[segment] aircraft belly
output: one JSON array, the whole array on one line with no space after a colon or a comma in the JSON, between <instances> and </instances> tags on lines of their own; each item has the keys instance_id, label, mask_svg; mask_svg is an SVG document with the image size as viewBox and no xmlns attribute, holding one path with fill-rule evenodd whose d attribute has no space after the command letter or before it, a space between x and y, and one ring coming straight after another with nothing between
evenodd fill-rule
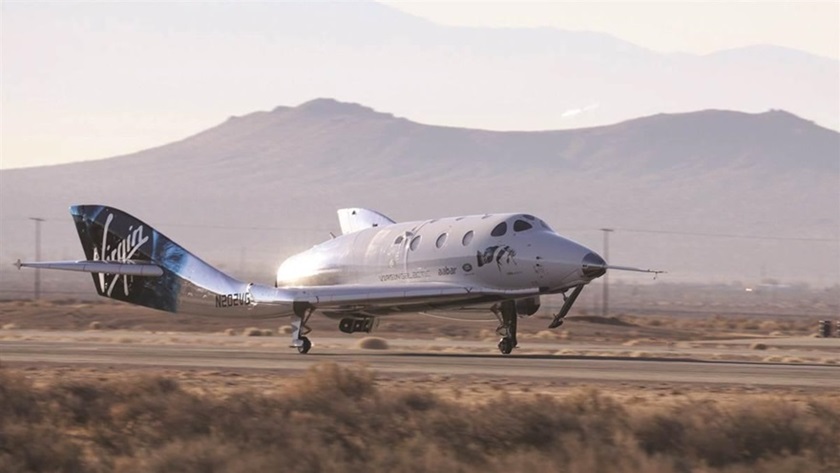
<instances>
[{"instance_id":1,"label":"aircraft belly","mask_svg":"<svg viewBox=\"0 0 840 473\"><path fill-rule=\"evenodd\" d=\"M321 311L328 316L366 315L371 316L384 316L438 310L458 310L466 308L488 307L496 302L506 299L506 297L498 295L459 295L455 296L439 296L423 300L401 301L397 299L390 301L379 301L374 305L348 305L344 307L331 307Z\"/></svg>"}]
</instances>

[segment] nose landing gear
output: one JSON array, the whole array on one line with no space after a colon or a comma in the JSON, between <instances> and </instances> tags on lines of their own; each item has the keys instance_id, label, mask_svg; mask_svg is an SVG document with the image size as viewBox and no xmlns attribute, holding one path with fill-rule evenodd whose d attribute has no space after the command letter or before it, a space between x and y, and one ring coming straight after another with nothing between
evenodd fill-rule
<instances>
[{"instance_id":1,"label":"nose landing gear","mask_svg":"<svg viewBox=\"0 0 840 473\"><path fill-rule=\"evenodd\" d=\"M500 352L505 355L509 354L518 346L517 339L517 322L518 318L516 301L505 301L494 307L493 311L499 320L500 324L495 332L503 337L499 340L498 347ZM561 309L555 316L549 326L550 329L560 327L563 323L566 316L583 289L584 285L575 286L571 294L567 297L564 292L564 303Z\"/></svg>"},{"instance_id":2,"label":"nose landing gear","mask_svg":"<svg viewBox=\"0 0 840 473\"><path fill-rule=\"evenodd\" d=\"M552 329L557 328L562 325L566 316L577 298L583 289L584 285L577 285L570 296L566 297L565 293L563 293L564 303L559 312L554 317L554 318L547 328Z\"/></svg>"},{"instance_id":3,"label":"nose landing gear","mask_svg":"<svg viewBox=\"0 0 840 473\"><path fill-rule=\"evenodd\" d=\"M502 354L507 355L511 353L514 347L514 345L510 338L504 337L499 341L498 348Z\"/></svg>"}]
</instances>

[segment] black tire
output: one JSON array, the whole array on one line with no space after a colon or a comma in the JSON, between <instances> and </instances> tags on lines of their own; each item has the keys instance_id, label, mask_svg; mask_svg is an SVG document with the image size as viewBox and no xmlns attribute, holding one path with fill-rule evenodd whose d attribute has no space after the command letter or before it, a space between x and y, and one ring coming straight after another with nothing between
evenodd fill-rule
<instances>
[{"instance_id":1,"label":"black tire","mask_svg":"<svg viewBox=\"0 0 840 473\"><path fill-rule=\"evenodd\" d=\"M511 353L514 347L512 341L508 338L502 338L497 346L502 354L507 355Z\"/></svg>"},{"instance_id":2,"label":"black tire","mask_svg":"<svg viewBox=\"0 0 840 473\"><path fill-rule=\"evenodd\" d=\"M297 347L298 352L301 354L305 354L309 352L312 346L311 341L306 337L301 337L300 339L303 343L302 345Z\"/></svg>"}]
</instances>

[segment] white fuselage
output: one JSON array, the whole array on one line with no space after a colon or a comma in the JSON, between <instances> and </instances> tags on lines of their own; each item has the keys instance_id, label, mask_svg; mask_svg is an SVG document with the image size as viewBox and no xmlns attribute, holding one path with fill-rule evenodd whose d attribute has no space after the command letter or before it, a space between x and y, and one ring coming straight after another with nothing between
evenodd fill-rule
<instances>
[{"instance_id":1,"label":"white fuselage","mask_svg":"<svg viewBox=\"0 0 840 473\"><path fill-rule=\"evenodd\" d=\"M589 264L605 265L603 259L586 247L564 238L552 231L542 220L526 214L498 214L447 218L394 224L366 229L337 237L287 259L278 268L276 282L278 287L322 286L331 285L402 284L439 282L515 291L531 289L533 293L557 293L588 282L604 273L602 269L585 268L585 257Z\"/></svg>"}]
</instances>

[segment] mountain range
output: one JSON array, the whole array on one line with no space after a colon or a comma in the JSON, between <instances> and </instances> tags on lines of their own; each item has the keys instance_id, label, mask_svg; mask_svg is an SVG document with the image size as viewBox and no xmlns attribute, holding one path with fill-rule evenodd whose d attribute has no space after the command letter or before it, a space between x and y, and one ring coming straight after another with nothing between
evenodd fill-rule
<instances>
[{"instance_id":1,"label":"mountain range","mask_svg":"<svg viewBox=\"0 0 840 473\"><path fill-rule=\"evenodd\" d=\"M9 262L33 256L33 217L43 218L43 259L79 259L82 254L66 207L75 203L104 203L133 213L210 262L238 274L269 282L278 263L286 256L329 238L329 232L339 232L335 209L350 206L370 207L401 221L465 214L524 211L541 216L559 232L596 249L601 248L601 228L612 227L610 261L666 269L671 281L751 281L763 278L827 285L840 283L840 134L781 110L753 114L720 110L654 115L605 126L559 131L505 132L426 125L356 104L318 98L302 104L228 118L223 123L182 140L132 154L97 161L0 171L0 261ZM0 285L10 287L23 279L8 265L0 270ZM73 285L90 281L73 274Z\"/></svg>"},{"instance_id":2,"label":"mountain range","mask_svg":"<svg viewBox=\"0 0 840 473\"><path fill-rule=\"evenodd\" d=\"M499 28L442 25L372 1L346 2L222 2L169 4L142 2L30 5L18 1L6 5L4 27L12 41L4 43L4 115L3 168L106 157L163 143L211 126L220 117L254 110L276 103L299 103L320 95L355 101L424 123L497 130L551 130L604 126L659 113L673 114L715 109L754 113L782 109L829 129L840 130L840 60L773 45L754 45L702 54L655 51L605 33L548 28Z\"/></svg>"}]
</instances>

